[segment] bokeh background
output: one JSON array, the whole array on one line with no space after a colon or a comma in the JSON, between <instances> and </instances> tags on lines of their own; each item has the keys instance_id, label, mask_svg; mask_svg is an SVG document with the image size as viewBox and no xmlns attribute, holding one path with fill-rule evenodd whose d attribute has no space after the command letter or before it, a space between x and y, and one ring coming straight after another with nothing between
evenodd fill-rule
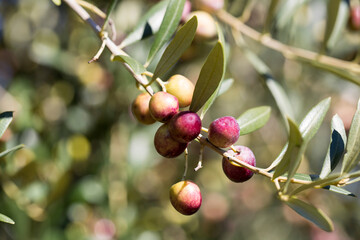
<instances>
[{"instance_id":1,"label":"bokeh background","mask_svg":"<svg viewBox=\"0 0 360 240\"><path fill-rule=\"evenodd\" d=\"M192 216L182 216L171 207L168 196L169 187L181 179L184 167L184 155L174 159L164 159L155 152L152 137L160 124L145 126L136 122L129 109L132 101L140 92L132 78L120 64L110 61L110 54L106 49L99 61L87 64L99 49L101 43L95 34L63 3L59 8L49 0L0 0L0 111L14 111L14 120L0 143L1 150L23 143L27 147L0 160L0 211L15 220L15 225L0 223L0 240L33 240L99 240L122 239L152 240L219 239L314 239L343 240L360 238L360 209L359 200L323 190L310 190L302 195L304 199L323 209L335 222L334 233L326 233L299 216L278 200L274 186L269 180L261 176L255 176L248 182L241 184L231 183L221 170L221 157L205 148L203 167L197 172L193 171L199 159L199 146L195 141L190 147L188 179L195 181L202 189L203 203L199 212ZM282 84L290 99L298 121L318 102L327 97L332 97L332 105L322 127L311 143L300 171L313 174L319 173L329 143L330 123L333 114L338 113L348 128L360 94L358 86L331 74L302 63L284 59L281 55L249 40L248 45L272 70L275 78ZM249 108L264 105L272 106L271 118L264 128L239 139L238 144L249 146L255 153L258 167L266 167L274 160L286 141L285 127L271 95L267 90L253 67L236 47L231 46L227 76L235 79L233 87L216 101L202 122L206 128L214 118L226 115L237 117ZM274 37L288 44L312 50L318 49L325 23L326 1L318 0L307 4L297 10L290 23L274 33ZM111 15L117 30L117 44L132 29L143 14L156 1L134 0L121 0ZM195 82L205 59L214 42L196 42L165 78L177 73L182 74ZM233 5L231 11L236 17L248 10L247 24L260 31L265 22L269 1L227 1ZM348 60L354 59L360 44L360 34L346 29L331 55ZM124 49L133 57L144 63L153 39L151 38ZM110 1L98 1L91 2L105 11ZM346 188L360 196L359 184Z\"/></svg>"}]
</instances>

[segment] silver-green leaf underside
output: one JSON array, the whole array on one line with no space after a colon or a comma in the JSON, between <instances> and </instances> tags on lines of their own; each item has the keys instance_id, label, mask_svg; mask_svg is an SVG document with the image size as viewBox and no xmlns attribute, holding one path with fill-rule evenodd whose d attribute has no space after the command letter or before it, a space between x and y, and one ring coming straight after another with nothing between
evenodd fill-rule
<instances>
[{"instance_id":1,"label":"silver-green leaf underside","mask_svg":"<svg viewBox=\"0 0 360 240\"><path fill-rule=\"evenodd\" d=\"M0 213L0 221L3 222L11 224L15 224L15 223L12 219L8 217L3 214Z\"/></svg>"},{"instance_id":2,"label":"silver-green leaf underside","mask_svg":"<svg viewBox=\"0 0 360 240\"><path fill-rule=\"evenodd\" d=\"M359 99L357 107L357 109L352 120L351 127L350 127L348 139L346 147L346 153L343 160L342 171L344 173L350 172L358 163L360 159L358 159L358 156L360 152L360 99Z\"/></svg>"},{"instance_id":3,"label":"silver-green leaf underside","mask_svg":"<svg viewBox=\"0 0 360 240\"><path fill-rule=\"evenodd\" d=\"M11 122L13 118L13 112L7 111L8 112L4 112L0 114L0 139L2 136L5 132Z\"/></svg>"},{"instance_id":4,"label":"silver-green leaf underside","mask_svg":"<svg viewBox=\"0 0 360 240\"><path fill-rule=\"evenodd\" d=\"M129 65L133 71L137 74L141 74L145 72L146 72L146 68L140 63L135 59L129 56L123 55L117 55L112 57L112 61L118 61L123 62Z\"/></svg>"},{"instance_id":5,"label":"silver-green leaf underside","mask_svg":"<svg viewBox=\"0 0 360 240\"><path fill-rule=\"evenodd\" d=\"M305 202L295 197L290 197L287 202L286 200L285 202L286 204L300 215L312 222L325 231L330 232L334 230L333 224L331 220L322 210L317 208L312 205Z\"/></svg>"},{"instance_id":6,"label":"silver-green leaf underside","mask_svg":"<svg viewBox=\"0 0 360 240\"><path fill-rule=\"evenodd\" d=\"M267 106L260 106L262 107L258 107L250 109L245 112L238 118L237 119L238 124L239 122L240 130L240 135L245 135L252 132L257 130L264 126L266 124L270 117L271 112L271 108Z\"/></svg>"}]
</instances>

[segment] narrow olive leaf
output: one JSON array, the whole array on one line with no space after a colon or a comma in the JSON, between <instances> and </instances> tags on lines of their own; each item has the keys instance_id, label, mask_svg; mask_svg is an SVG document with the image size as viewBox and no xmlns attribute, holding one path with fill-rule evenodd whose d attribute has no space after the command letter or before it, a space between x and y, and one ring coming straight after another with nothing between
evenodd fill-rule
<instances>
[{"instance_id":1,"label":"narrow olive leaf","mask_svg":"<svg viewBox=\"0 0 360 240\"><path fill-rule=\"evenodd\" d=\"M240 135L245 135L252 132L257 130L262 127L266 124L270 117L271 112L271 108L267 106L260 106L262 107L258 107L250 109L245 112L238 118L237 119L238 124L239 122L240 130Z\"/></svg>"},{"instance_id":2,"label":"narrow olive leaf","mask_svg":"<svg viewBox=\"0 0 360 240\"><path fill-rule=\"evenodd\" d=\"M226 48L224 35L222 30L218 23L219 22L216 22L216 26L218 35L218 40L221 44L222 43L224 53L224 57L223 66L224 70L219 84L216 90L206 102L203 107L200 116L200 117L202 120L206 113L212 105L216 98L222 94L224 92L228 90L229 89L224 89L228 86L230 87L232 85L233 81L233 79L227 79L231 81L230 82L228 81L227 83L223 84L226 66L227 62L226 64L227 58L225 48L225 46Z\"/></svg>"},{"instance_id":3,"label":"narrow olive leaf","mask_svg":"<svg viewBox=\"0 0 360 240\"><path fill-rule=\"evenodd\" d=\"M326 3L328 3L327 8L327 16L325 33L323 45L322 50L328 49L332 49L341 35L342 35L344 29L347 23L349 15L349 5L347 1L345 0L330 0Z\"/></svg>"},{"instance_id":4,"label":"narrow olive leaf","mask_svg":"<svg viewBox=\"0 0 360 240\"><path fill-rule=\"evenodd\" d=\"M108 23L110 18L110 16L111 12L113 11L118 2L118 0L112 0L108 9L107 10L106 17L104 23L102 27L102 32Z\"/></svg>"},{"instance_id":5,"label":"narrow olive leaf","mask_svg":"<svg viewBox=\"0 0 360 240\"><path fill-rule=\"evenodd\" d=\"M296 172L292 178L298 180L304 181L308 181L310 182L315 180L318 179L319 176L314 174L308 175L310 174L297 173ZM289 175L287 174L282 175L285 177L286 177Z\"/></svg>"},{"instance_id":6,"label":"narrow olive leaf","mask_svg":"<svg viewBox=\"0 0 360 240\"><path fill-rule=\"evenodd\" d=\"M300 215L312 222L325 231L330 232L334 230L333 224L330 218L321 210L317 208L312 205L305 202L295 197L290 197L285 203L296 212Z\"/></svg>"},{"instance_id":7,"label":"narrow olive leaf","mask_svg":"<svg viewBox=\"0 0 360 240\"><path fill-rule=\"evenodd\" d=\"M13 118L13 112L7 111L8 112L4 112L0 114L0 139L8 127L11 122Z\"/></svg>"},{"instance_id":8,"label":"narrow olive leaf","mask_svg":"<svg viewBox=\"0 0 360 240\"><path fill-rule=\"evenodd\" d=\"M288 146L285 153L283 157L277 166L273 175L273 179L277 178L285 173L289 170L290 163L293 158L298 155L300 148L303 142L303 140L300 132L295 122L289 118L288 117L289 131L289 135ZM290 178L292 177L291 175Z\"/></svg>"},{"instance_id":9,"label":"narrow olive leaf","mask_svg":"<svg viewBox=\"0 0 360 240\"><path fill-rule=\"evenodd\" d=\"M360 159L358 159L358 156L360 152L360 99L359 99L357 107L357 109L352 120L351 126L349 132L348 141L346 147L346 153L343 160L342 171L344 173L350 172L358 163Z\"/></svg>"},{"instance_id":10,"label":"narrow olive leaf","mask_svg":"<svg viewBox=\"0 0 360 240\"><path fill-rule=\"evenodd\" d=\"M164 0L159 2L149 9L149 10L139 21L132 32L128 34L126 38L122 41L119 47L123 48L138 41L150 36L156 33L159 29L166 10L167 5L169 1L170 0Z\"/></svg>"},{"instance_id":11,"label":"narrow olive leaf","mask_svg":"<svg viewBox=\"0 0 360 240\"><path fill-rule=\"evenodd\" d=\"M325 177L333 171L339 162L343 155L345 151L345 147L347 139L345 130L343 122L337 114L333 116L331 123L331 138L328 150L323 165L320 175L320 179Z\"/></svg>"},{"instance_id":12,"label":"narrow olive leaf","mask_svg":"<svg viewBox=\"0 0 360 240\"><path fill-rule=\"evenodd\" d=\"M277 6L278 6L279 0L271 0L271 2L268 10L266 19L264 27L263 33L267 33L270 32L271 25L274 21L273 20Z\"/></svg>"},{"instance_id":13,"label":"narrow olive leaf","mask_svg":"<svg viewBox=\"0 0 360 240\"><path fill-rule=\"evenodd\" d=\"M156 67L153 76L152 81L156 80L156 78L161 76L169 70L179 59L183 53L190 45L194 38L197 27L197 18L198 17L194 16L181 27L165 50Z\"/></svg>"},{"instance_id":14,"label":"narrow olive leaf","mask_svg":"<svg viewBox=\"0 0 360 240\"><path fill-rule=\"evenodd\" d=\"M200 109L217 89L222 78L224 70L224 51L222 43L218 42L217 43L212 50L208 56L202 68L194 90L193 97L190 107L190 111L196 112L200 110Z\"/></svg>"},{"instance_id":15,"label":"narrow olive leaf","mask_svg":"<svg viewBox=\"0 0 360 240\"><path fill-rule=\"evenodd\" d=\"M290 101L284 90L280 84L273 78L270 70L266 64L254 53L250 51L240 34L235 36L239 36L234 40L236 40L236 44L240 47L243 52L245 56L264 81L264 82L275 101L278 108L282 116L288 130L287 120L287 116L295 120L295 116L293 112L293 108L291 106Z\"/></svg>"},{"instance_id":16,"label":"narrow olive leaf","mask_svg":"<svg viewBox=\"0 0 360 240\"><path fill-rule=\"evenodd\" d=\"M278 156L271 164L267 169L269 171L276 167L283 158L288 148L289 142L287 142L282 149Z\"/></svg>"},{"instance_id":17,"label":"narrow olive leaf","mask_svg":"<svg viewBox=\"0 0 360 240\"><path fill-rule=\"evenodd\" d=\"M156 54L164 45L171 37L176 30L177 27L180 21L185 2L185 0L170 0L169 2L163 19L159 30L156 34L154 42L150 50L147 60L146 65L147 65L152 61Z\"/></svg>"},{"instance_id":18,"label":"narrow olive leaf","mask_svg":"<svg viewBox=\"0 0 360 240\"><path fill-rule=\"evenodd\" d=\"M340 173L336 173L338 174L334 174L330 175L323 179L317 179L312 181L312 183L306 184L304 184L292 191L290 195L295 195L305 190L316 187L317 186L326 186L334 182L336 178L337 179L338 179L340 175Z\"/></svg>"},{"instance_id":19,"label":"narrow olive leaf","mask_svg":"<svg viewBox=\"0 0 360 240\"><path fill-rule=\"evenodd\" d=\"M61 4L61 0L52 0L52 1L55 5L60 6Z\"/></svg>"},{"instance_id":20,"label":"narrow olive leaf","mask_svg":"<svg viewBox=\"0 0 360 240\"><path fill-rule=\"evenodd\" d=\"M25 147L25 145L23 144L19 144L21 145L18 145L9 149L6 150L0 153L0 158L1 158L9 154L10 153L11 153Z\"/></svg>"},{"instance_id":21,"label":"narrow olive leaf","mask_svg":"<svg viewBox=\"0 0 360 240\"><path fill-rule=\"evenodd\" d=\"M119 61L128 64L131 68L136 74L141 74L145 72L146 72L146 68L140 63L135 59L129 56L121 55L115 55L117 56L112 56L111 60L114 61Z\"/></svg>"},{"instance_id":22,"label":"narrow olive leaf","mask_svg":"<svg viewBox=\"0 0 360 240\"><path fill-rule=\"evenodd\" d=\"M308 113L302 121L299 127L299 129L305 142L308 142L315 135L319 128L329 108L331 100L331 98L326 98L319 103L308 112Z\"/></svg>"},{"instance_id":23,"label":"narrow olive leaf","mask_svg":"<svg viewBox=\"0 0 360 240\"><path fill-rule=\"evenodd\" d=\"M11 224L15 224L15 223L12 219L8 217L3 214L0 213L0 221L3 222Z\"/></svg>"},{"instance_id":24,"label":"narrow olive leaf","mask_svg":"<svg viewBox=\"0 0 360 240\"><path fill-rule=\"evenodd\" d=\"M231 79L226 79L221 81L220 84L217 89L206 102L203 107L200 116L200 117L202 120L206 113L212 105L216 98L224 93L231 88L232 84L234 83L234 79L230 78Z\"/></svg>"},{"instance_id":25,"label":"narrow olive leaf","mask_svg":"<svg viewBox=\"0 0 360 240\"><path fill-rule=\"evenodd\" d=\"M282 28L286 26L289 22L290 23L292 18L294 17L297 10L309 0L298 0L296 1L286 1L281 4L281 8L279 11L277 19L277 26L278 28Z\"/></svg>"},{"instance_id":26,"label":"narrow olive leaf","mask_svg":"<svg viewBox=\"0 0 360 240\"><path fill-rule=\"evenodd\" d=\"M277 105L284 120L286 120L287 116L291 117L293 119L295 115L291 106L290 101L285 91L281 85L270 75L262 75L263 79L265 80L265 84L266 84L273 97L274 98ZM287 127L288 129L288 125L286 125ZM287 121L284 122L287 123Z\"/></svg>"},{"instance_id":27,"label":"narrow olive leaf","mask_svg":"<svg viewBox=\"0 0 360 240\"><path fill-rule=\"evenodd\" d=\"M356 197L356 195L349 191L343 188L332 185L329 185L322 188L336 193L337 193L348 196L355 197Z\"/></svg>"}]
</instances>

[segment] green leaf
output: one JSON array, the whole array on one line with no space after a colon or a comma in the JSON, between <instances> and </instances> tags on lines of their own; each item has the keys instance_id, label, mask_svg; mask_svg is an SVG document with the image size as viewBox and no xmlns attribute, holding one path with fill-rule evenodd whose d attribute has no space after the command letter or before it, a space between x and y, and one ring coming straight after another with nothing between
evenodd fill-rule
<instances>
[{"instance_id":1,"label":"green leaf","mask_svg":"<svg viewBox=\"0 0 360 240\"><path fill-rule=\"evenodd\" d=\"M330 0L326 3L328 3L327 8L327 16L325 33L323 46L322 48L323 50L328 49L332 49L336 43L340 36L342 36L343 31L347 23L349 15L349 7L348 3L344 0Z\"/></svg>"},{"instance_id":2,"label":"green leaf","mask_svg":"<svg viewBox=\"0 0 360 240\"><path fill-rule=\"evenodd\" d=\"M327 185L322 188L336 193L338 193L344 195L355 197L357 196L355 195L349 191L341 187L339 187L332 185ZM296 173L293 177L295 179L305 181L314 181L319 180L319 175L312 175L300 173ZM287 177L287 173L282 176ZM338 174L337 176L339 176Z\"/></svg>"},{"instance_id":3,"label":"green leaf","mask_svg":"<svg viewBox=\"0 0 360 240\"><path fill-rule=\"evenodd\" d=\"M344 125L340 117L336 114L332 119L331 126L331 139L327 153L323 165L320 175L320 178L323 178L327 176L332 171L333 171L339 162L343 155L345 150L346 141L347 141Z\"/></svg>"},{"instance_id":4,"label":"green leaf","mask_svg":"<svg viewBox=\"0 0 360 240\"><path fill-rule=\"evenodd\" d=\"M5 132L11 122L13 118L13 112L7 111L9 112L4 112L0 114L0 139L2 136Z\"/></svg>"},{"instance_id":5,"label":"green leaf","mask_svg":"<svg viewBox=\"0 0 360 240\"><path fill-rule=\"evenodd\" d=\"M240 128L240 135L245 135L254 131L264 126L270 118L271 108L267 106L260 106L262 107L258 107L250 109L243 113L237 120L239 124Z\"/></svg>"},{"instance_id":6,"label":"green leaf","mask_svg":"<svg viewBox=\"0 0 360 240\"><path fill-rule=\"evenodd\" d=\"M18 150L25 147L25 145L21 144L19 145L18 145L9 149L6 150L0 153L0 158L4 157L5 156L8 154Z\"/></svg>"},{"instance_id":7,"label":"green leaf","mask_svg":"<svg viewBox=\"0 0 360 240\"><path fill-rule=\"evenodd\" d=\"M170 0L163 0L156 4L152 7L150 9L139 21L139 22L131 33L127 35L127 36L121 43L119 47L123 48L131 44L150 36L156 33L159 29L166 10L166 7L169 1Z\"/></svg>"},{"instance_id":8,"label":"green leaf","mask_svg":"<svg viewBox=\"0 0 360 240\"><path fill-rule=\"evenodd\" d=\"M190 107L190 111L196 112L200 110L200 109L217 89L222 78L224 70L224 51L222 43L218 42L217 43L212 50L208 56L202 68L194 90L193 97Z\"/></svg>"},{"instance_id":9,"label":"green leaf","mask_svg":"<svg viewBox=\"0 0 360 240\"><path fill-rule=\"evenodd\" d=\"M140 63L135 59L129 56L123 55L115 55L117 56L113 56L111 60L114 61L119 61L128 64L131 68L136 74L141 74L145 72L146 72L146 68Z\"/></svg>"},{"instance_id":10,"label":"green leaf","mask_svg":"<svg viewBox=\"0 0 360 240\"><path fill-rule=\"evenodd\" d=\"M147 65L152 61L156 54L161 48L171 37L176 30L177 27L180 21L185 2L185 0L170 0L169 2L163 19L159 30L156 34L154 42L151 48L148 56L146 65Z\"/></svg>"},{"instance_id":11,"label":"green leaf","mask_svg":"<svg viewBox=\"0 0 360 240\"><path fill-rule=\"evenodd\" d=\"M324 187L334 182L336 178L337 179L338 179L340 175L339 173L331 175L330 175L323 179L317 179L312 181L312 183L302 185L294 190L290 195L295 195L303 191L308 189L313 188L316 186L322 186Z\"/></svg>"},{"instance_id":12,"label":"green leaf","mask_svg":"<svg viewBox=\"0 0 360 240\"><path fill-rule=\"evenodd\" d=\"M194 16L181 27L165 50L155 69L152 81L156 80L156 78L167 72L178 60L186 49L189 47L195 35L197 27L197 18L198 17Z\"/></svg>"},{"instance_id":13,"label":"green leaf","mask_svg":"<svg viewBox=\"0 0 360 240\"><path fill-rule=\"evenodd\" d=\"M110 16L111 13L117 4L118 0L112 0L112 1L107 11L105 20L101 31L103 31L107 24L108 24Z\"/></svg>"},{"instance_id":14,"label":"green leaf","mask_svg":"<svg viewBox=\"0 0 360 240\"><path fill-rule=\"evenodd\" d=\"M305 142L308 142L315 135L319 128L329 108L331 100L331 98L327 98L321 101L321 102L311 109L302 121L299 127L299 129Z\"/></svg>"},{"instance_id":15,"label":"green leaf","mask_svg":"<svg viewBox=\"0 0 360 240\"><path fill-rule=\"evenodd\" d=\"M61 4L61 0L52 0L52 1L55 5L60 6Z\"/></svg>"},{"instance_id":16,"label":"green leaf","mask_svg":"<svg viewBox=\"0 0 360 240\"><path fill-rule=\"evenodd\" d=\"M206 102L203 107L200 116L200 117L202 120L206 113L212 105L216 98L224 93L228 90L229 90L232 85L234 81L234 79L230 78L231 79L226 79L221 81L220 84L217 89Z\"/></svg>"},{"instance_id":17,"label":"green leaf","mask_svg":"<svg viewBox=\"0 0 360 240\"><path fill-rule=\"evenodd\" d=\"M300 215L312 222L325 231L330 232L334 230L333 224L330 218L321 210L295 197L290 197L285 203L296 212Z\"/></svg>"},{"instance_id":18,"label":"green leaf","mask_svg":"<svg viewBox=\"0 0 360 240\"><path fill-rule=\"evenodd\" d=\"M330 186L326 186L322 188L330 191L341 194L348 196L356 197L356 195L349 191L343 188L332 185L328 185Z\"/></svg>"},{"instance_id":19,"label":"green leaf","mask_svg":"<svg viewBox=\"0 0 360 240\"><path fill-rule=\"evenodd\" d=\"M262 76L265 80L265 84L266 84L276 103L282 115L284 120L286 120L287 116L293 118L295 114L294 114L292 109L293 109L290 103L290 101L285 91L281 85L270 75L264 75Z\"/></svg>"},{"instance_id":20,"label":"green leaf","mask_svg":"<svg viewBox=\"0 0 360 240\"><path fill-rule=\"evenodd\" d=\"M289 128L290 130L289 135L288 146L285 153L284 153L283 157L277 166L274 173L273 178L274 179L282 175L288 171L291 160L292 158L293 160L294 156L298 156L299 151L303 141L301 134L296 124L289 117L288 119ZM291 179L291 177L293 176L289 175Z\"/></svg>"},{"instance_id":21,"label":"green leaf","mask_svg":"<svg viewBox=\"0 0 360 240\"><path fill-rule=\"evenodd\" d=\"M359 99L357 107L357 109L352 120L351 126L349 132L348 141L346 147L346 153L344 157L342 168L342 172L345 173L349 172L357 165L359 161L358 156L360 152L360 99Z\"/></svg>"},{"instance_id":22,"label":"green leaf","mask_svg":"<svg viewBox=\"0 0 360 240\"><path fill-rule=\"evenodd\" d=\"M224 52L224 56L223 66L224 70L219 84L216 90L206 102L204 106L200 115L200 117L202 120L206 113L212 105L216 98L228 90L233 83L233 79L226 79L230 81L223 83L224 79L225 72L226 66L227 56L225 56L226 53L225 48L225 40L223 32L221 28L218 23L219 22L216 22L216 26L218 34L218 41L222 44Z\"/></svg>"},{"instance_id":23,"label":"green leaf","mask_svg":"<svg viewBox=\"0 0 360 240\"><path fill-rule=\"evenodd\" d=\"M284 146L281 151L277 157L271 164L267 169L271 170L272 169L276 167L283 158L288 148L289 142L287 142Z\"/></svg>"},{"instance_id":24,"label":"green leaf","mask_svg":"<svg viewBox=\"0 0 360 240\"><path fill-rule=\"evenodd\" d=\"M3 222L11 224L15 224L15 222L13 220L6 216L0 213L0 221Z\"/></svg>"}]
</instances>

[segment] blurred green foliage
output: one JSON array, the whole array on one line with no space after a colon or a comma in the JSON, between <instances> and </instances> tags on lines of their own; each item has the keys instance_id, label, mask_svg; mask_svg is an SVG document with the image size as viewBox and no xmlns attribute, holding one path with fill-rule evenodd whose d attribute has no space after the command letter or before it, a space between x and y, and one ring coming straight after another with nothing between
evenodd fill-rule
<instances>
[{"instance_id":1,"label":"blurred green foliage","mask_svg":"<svg viewBox=\"0 0 360 240\"><path fill-rule=\"evenodd\" d=\"M22 143L28 146L1 160L0 182L1 186L0 211L15 220L16 225L0 224L0 239L30 240L35 239L51 240L112 239L165 240L206 239L356 239L360 239L360 205L356 198L343 197L323 190L305 192L304 197L325 211L335 221L335 232L326 233L298 216L276 198L273 186L260 176L255 176L250 182L239 184L229 182L222 172L220 157L209 151L205 151L204 167L197 172L189 171L188 178L197 181L203 195L203 204L198 214L190 217L181 216L171 206L167 196L170 186L181 179L185 158L164 159L155 152L152 141L158 125L142 126L136 122L129 109L131 102L139 93L134 80L119 63L111 62L109 52L105 51L98 62L87 64L100 47L100 42L90 28L85 24L64 4L58 7L49 0L1 0L0 5L0 111L14 111L14 121L1 140L1 151ZM331 116L338 112L348 130L359 95L358 86L307 65L285 59L279 54L250 41L249 46L272 70L274 75L286 89L296 116L301 117L316 103L328 96L333 98L330 113L309 147L306 161L299 167L303 173L319 173L327 149ZM276 109L274 101L263 85L252 66L238 49L232 48L227 74L236 81L231 89L216 100L204 119L203 125L207 127L213 119L225 115L239 116L249 108L267 104ZM315 1L297 11L293 19L276 33L279 39L292 45L315 50L318 28L325 22L323 1ZM266 168L277 155L286 141L286 131L279 113L274 109L268 123L261 130L240 138L238 143L252 148L257 158L258 166ZM138 20L154 1L124 0L119 2L112 15L117 31L117 44L135 26ZM196 42L164 79L175 73L183 74L192 80L197 80L202 64L214 44ZM346 59L354 57L358 37L346 31L334 52L336 56ZM260 30L266 18L269 1L253 1L251 14L247 24ZM153 38L125 48L130 55L144 64ZM194 142L190 147L190 170L197 166L199 146ZM244 3L239 3L237 8L231 8L236 16L247 10ZM105 11L110 1L94 1L95 5ZM359 196L359 188L356 184L350 190Z\"/></svg>"}]
</instances>

